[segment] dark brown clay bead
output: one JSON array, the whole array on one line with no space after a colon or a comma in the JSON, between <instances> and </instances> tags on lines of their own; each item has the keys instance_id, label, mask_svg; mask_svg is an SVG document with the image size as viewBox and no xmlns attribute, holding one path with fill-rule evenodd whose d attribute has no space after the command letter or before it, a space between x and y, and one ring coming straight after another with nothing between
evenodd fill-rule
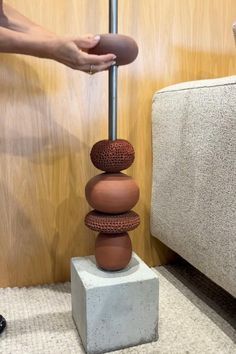
<instances>
[{"instance_id":1,"label":"dark brown clay bead","mask_svg":"<svg viewBox=\"0 0 236 354\"><path fill-rule=\"evenodd\" d=\"M120 233L128 231L133 230L139 226L140 222L140 218L138 214L132 210L128 212L121 214L111 215L103 213L93 210L86 215L85 220L85 225L92 230L100 232L109 233L109 234Z\"/></svg>"},{"instance_id":2,"label":"dark brown clay bead","mask_svg":"<svg viewBox=\"0 0 236 354\"><path fill-rule=\"evenodd\" d=\"M138 201L139 197L139 188L134 179L126 174L120 173L103 173L92 178L87 184L85 188L85 192L86 198L91 207L101 212L105 213L114 214L118 214L126 212L130 210L135 206Z\"/></svg>"},{"instance_id":3,"label":"dark brown clay bead","mask_svg":"<svg viewBox=\"0 0 236 354\"><path fill-rule=\"evenodd\" d=\"M117 139L113 141L111 140L102 140L94 144L90 154L91 160L95 167L103 171L114 173L119 172L130 167L135 159L135 154L133 146L127 141L122 139Z\"/></svg>"},{"instance_id":4,"label":"dark brown clay bead","mask_svg":"<svg viewBox=\"0 0 236 354\"><path fill-rule=\"evenodd\" d=\"M132 246L130 238L127 232L117 234L113 234L99 233L99 234L96 240L95 247L95 255L96 261L98 266L103 269L109 271L117 271L125 268L129 263L132 256Z\"/></svg>"},{"instance_id":5,"label":"dark brown clay bead","mask_svg":"<svg viewBox=\"0 0 236 354\"><path fill-rule=\"evenodd\" d=\"M125 35L108 33L108 34L100 34L100 40L96 46L90 49L89 49L88 53L91 54L101 55L110 53L116 55L116 65L125 65L130 63L134 61L138 54L138 47L136 42L130 37Z\"/></svg>"}]
</instances>

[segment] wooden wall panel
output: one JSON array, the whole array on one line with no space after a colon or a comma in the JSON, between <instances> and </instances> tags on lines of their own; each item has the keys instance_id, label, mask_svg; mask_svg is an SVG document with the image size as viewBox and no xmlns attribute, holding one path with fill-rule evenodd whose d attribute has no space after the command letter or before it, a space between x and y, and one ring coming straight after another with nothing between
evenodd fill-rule
<instances>
[{"instance_id":1,"label":"wooden wall panel","mask_svg":"<svg viewBox=\"0 0 236 354\"><path fill-rule=\"evenodd\" d=\"M72 256L80 256L93 253L95 233L88 230L83 223L84 216L90 209L84 197L84 187L88 180L98 172L89 161L89 152L94 142L107 137L107 73L101 73L92 77L51 61L17 55L0 54L0 102L1 106L0 127L0 286L16 286L66 280L69 276L69 261ZM168 249L150 235L149 227L152 163L151 134L151 100L155 91L165 86L183 81L233 75L236 71L235 48L230 24L236 19L236 0L119 0L119 32L133 36L138 42L140 50L138 59L131 65L119 69L119 137L127 139L134 145L136 152L136 162L127 172L138 181L141 191L141 198L135 209L141 215L142 225L131 234L135 251L150 265L164 263L171 255ZM7 1L31 19L60 34L105 33L108 26L108 0L102 0L19 0Z\"/></svg>"}]
</instances>

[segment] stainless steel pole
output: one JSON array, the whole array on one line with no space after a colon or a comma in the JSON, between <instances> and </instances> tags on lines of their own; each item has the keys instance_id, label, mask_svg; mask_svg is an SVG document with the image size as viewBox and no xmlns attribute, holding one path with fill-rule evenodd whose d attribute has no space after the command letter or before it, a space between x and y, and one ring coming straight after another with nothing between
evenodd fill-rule
<instances>
[{"instance_id":1,"label":"stainless steel pole","mask_svg":"<svg viewBox=\"0 0 236 354\"><path fill-rule=\"evenodd\" d=\"M108 86L109 94L109 128L108 126L109 132L109 139L112 140L116 140L117 138L117 85L118 71L118 67L115 65L109 69L109 88ZM118 0L109 0L109 32L112 33L117 33L118 31Z\"/></svg>"}]
</instances>

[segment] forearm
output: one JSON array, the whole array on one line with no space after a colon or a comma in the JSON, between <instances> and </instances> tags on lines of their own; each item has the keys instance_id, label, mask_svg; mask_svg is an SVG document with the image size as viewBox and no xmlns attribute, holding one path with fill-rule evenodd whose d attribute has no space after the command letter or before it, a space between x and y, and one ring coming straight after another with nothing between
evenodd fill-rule
<instances>
[{"instance_id":1,"label":"forearm","mask_svg":"<svg viewBox=\"0 0 236 354\"><path fill-rule=\"evenodd\" d=\"M2 0L0 0L0 52L11 53L23 54L46 58L50 58L52 50L52 44L50 40L52 37L53 39L55 35L31 21L10 6L6 4L2 4Z\"/></svg>"},{"instance_id":2,"label":"forearm","mask_svg":"<svg viewBox=\"0 0 236 354\"><path fill-rule=\"evenodd\" d=\"M37 34L46 36L50 36L55 35L51 32L43 28L39 25L33 22L26 17L10 6L4 3L5 4L0 3L0 26L10 29L14 31L26 33Z\"/></svg>"},{"instance_id":3,"label":"forearm","mask_svg":"<svg viewBox=\"0 0 236 354\"><path fill-rule=\"evenodd\" d=\"M51 42L49 39L45 38L44 39L40 37L36 38L32 38L32 37L20 32L16 32L8 29L4 27L0 27L0 52L9 53L23 54L46 58L50 58Z\"/></svg>"}]
</instances>

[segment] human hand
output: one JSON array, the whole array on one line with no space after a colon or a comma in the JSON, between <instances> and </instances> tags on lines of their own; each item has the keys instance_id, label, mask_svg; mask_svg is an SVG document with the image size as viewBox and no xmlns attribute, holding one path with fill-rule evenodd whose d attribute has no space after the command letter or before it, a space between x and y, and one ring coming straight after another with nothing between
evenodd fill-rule
<instances>
[{"instance_id":1,"label":"human hand","mask_svg":"<svg viewBox=\"0 0 236 354\"><path fill-rule=\"evenodd\" d=\"M111 66L115 64L116 56L112 53L104 55L96 55L88 54L88 49L89 49L97 45L100 39L99 36L88 35L83 37L64 37L52 36L51 38L47 38L46 43L46 56L51 59L55 60L73 69L82 71L88 73L93 74L107 69Z\"/></svg>"},{"instance_id":2,"label":"human hand","mask_svg":"<svg viewBox=\"0 0 236 354\"><path fill-rule=\"evenodd\" d=\"M65 37L59 36L36 24L18 12L10 6L6 5L2 9L2 0L0 0L0 52L16 53L29 55L44 58L50 58L76 70L83 71L92 74L109 68L110 66L115 64L115 55L111 54L101 55L96 55L88 54L88 49L92 48L97 45L101 37L97 36L89 35L82 37Z\"/></svg>"},{"instance_id":3,"label":"human hand","mask_svg":"<svg viewBox=\"0 0 236 354\"><path fill-rule=\"evenodd\" d=\"M74 69L83 71L91 74L108 69L111 65L115 64L115 55L111 54L103 55L89 55L87 50L97 45L101 37L97 36L89 35L82 37L64 37L58 36L28 19L20 13L10 6L5 4L3 9L2 4L2 0L0 0L0 52L17 53L52 59Z\"/></svg>"}]
</instances>

